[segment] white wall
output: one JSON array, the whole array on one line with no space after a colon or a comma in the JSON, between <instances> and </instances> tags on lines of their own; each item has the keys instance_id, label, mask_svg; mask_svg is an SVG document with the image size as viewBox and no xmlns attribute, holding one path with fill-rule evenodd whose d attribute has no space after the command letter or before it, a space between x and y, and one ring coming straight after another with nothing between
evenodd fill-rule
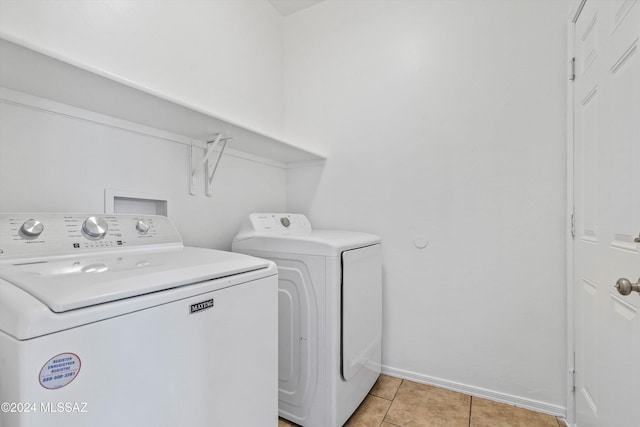
<instances>
[{"instance_id":1,"label":"white wall","mask_svg":"<svg viewBox=\"0 0 640 427\"><path fill-rule=\"evenodd\" d=\"M241 221L249 212L267 210L282 211L286 203L286 173L284 169L239 158L226 154L222 160L214 181L214 195L210 198L204 196L204 179L201 173L197 181L198 193L195 197L189 194L190 159L188 146L159 138L57 114L0 102L0 212L104 212L105 204L104 195L105 189L125 190L167 197L169 201L169 216L176 224L186 245L217 248L229 250L232 238L237 233Z\"/></svg>"},{"instance_id":2,"label":"white wall","mask_svg":"<svg viewBox=\"0 0 640 427\"><path fill-rule=\"evenodd\" d=\"M308 148L322 150L330 157L324 170L295 169L289 173L289 209L308 213L317 228L340 228L374 232L383 236L384 294L383 364L390 373L558 413L565 407L565 110L566 3L555 1L496 0L442 1L329 1L285 18L285 132L292 141L314 141ZM424 236L430 244L422 251L414 246L414 238Z\"/></svg>"},{"instance_id":3,"label":"white wall","mask_svg":"<svg viewBox=\"0 0 640 427\"><path fill-rule=\"evenodd\" d=\"M0 32L71 59L125 78L168 96L267 131L278 132L282 126L282 19L266 1L82 1L2 1L0 5ZM104 189L109 188L166 195L170 198L169 212L188 245L228 249L242 219L251 211L284 210L286 202L286 173L283 169L227 155L222 160L214 184L214 198L203 196L204 178L199 177L199 195L189 196L189 146L110 127L0 102L0 212L25 211L104 212Z\"/></svg>"},{"instance_id":4,"label":"white wall","mask_svg":"<svg viewBox=\"0 0 640 427\"><path fill-rule=\"evenodd\" d=\"M0 0L0 32L112 74L191 105L275 135L281 134L282 124L282 18L266 0L180 0L146 1L110 0L100 1L50 0Z\"/></svg>"}]
</instances>

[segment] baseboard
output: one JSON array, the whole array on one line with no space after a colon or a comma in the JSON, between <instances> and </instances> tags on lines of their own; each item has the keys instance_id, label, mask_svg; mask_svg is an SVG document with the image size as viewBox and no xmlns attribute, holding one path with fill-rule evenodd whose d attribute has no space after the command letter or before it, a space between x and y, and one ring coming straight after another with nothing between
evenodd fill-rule
<instances>
[{"instance_id":1,"label":"baseboard","mask_svg":"<svg viewBox=\"0 0 640 427\"><path fill-rule=\"evenodd\" d=\"M382 373L388 375L421 383L431 385L450 390L470 395L535 411L559 417L566 418L566 408L561 406L494 391L469 385L429 376L387 366L382 366Z\"/></svg>"}]
</instances>

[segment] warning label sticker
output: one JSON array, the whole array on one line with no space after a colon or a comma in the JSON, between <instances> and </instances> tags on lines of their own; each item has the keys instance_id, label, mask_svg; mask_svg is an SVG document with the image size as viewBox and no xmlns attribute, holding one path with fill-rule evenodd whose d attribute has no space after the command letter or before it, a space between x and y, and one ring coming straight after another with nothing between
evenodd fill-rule
<instances>
[{"instance_id":1,"label":"warning label sticker","mask_svg":"<svg viewBox=\"0 0 640 427\"><path fill-rule=\"evenodd\" d=\"M75 379L80 371L81 363L80 358L76 355L72 353L63 353L55 356L48 360L41 369L39 375L39 381L42 386L47 389L58 389L65 386Z\"/></svg>"}]
</instances>

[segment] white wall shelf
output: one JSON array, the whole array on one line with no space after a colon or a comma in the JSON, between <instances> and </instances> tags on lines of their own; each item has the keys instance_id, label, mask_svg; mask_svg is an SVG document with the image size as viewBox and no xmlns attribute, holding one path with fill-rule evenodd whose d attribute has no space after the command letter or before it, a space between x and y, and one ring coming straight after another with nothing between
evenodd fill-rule
<instances>
[{"instance_id":1,"label":"white wall shelf","mask_svg":"<svg viewBox=\"0 0 640 427\"><path fill-rule=\"evenodd\" d=\"M268 160L275 165L285 167L326 160L324 156L299 148L283 140L171 98L130 81L69 59L62 57L0 34L0 85L4 88L101 114L192 139L202 148L207 149L206 141L211 135L220 134L233 140L233 151Z\"/></svg>"}]
</instances>

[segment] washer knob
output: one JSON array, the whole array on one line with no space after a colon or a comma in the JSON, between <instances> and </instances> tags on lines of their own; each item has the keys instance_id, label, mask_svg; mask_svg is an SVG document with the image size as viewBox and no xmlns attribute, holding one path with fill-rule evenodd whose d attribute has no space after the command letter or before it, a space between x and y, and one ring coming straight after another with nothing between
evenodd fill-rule
<instances>
[{"instance_id":1,"label":"washer knob","mask_svg":"<svg viewBox=\"0 0 640 427\"><path fill-rule=\"evenodd\" d=\"M25 235L31 237L37 237L42 233L44 229L44 225L39 221L34 219L30 219L22 224L20 231Z\"/></svg>"},{"instance_id":2,"label":"washer knob","mask_svg":"<svg viewBox=\"0 0 640 427\"><path fill-rule=\"evenodd\" d=\"M282 217L280 220L281 224L286 228L288 228L291 224L290 220L286 217Z\"/></svg>"},{"instance_id":3,"label":"washer knob","mask_svg":"<svg viewBox=\"0 0 640 427\"><path fill-rule=\"evenodd\" d=\"M143 220L138 220L136 224L136 230L137 230L139 234L145 234L149 231L150 227L150 225Z\"/></svg>"},{"instance_id":4,"label":"washer knob","mask_svg":"<svg viewBox=\"0 0 640 427\"><path fill-rule=\"evenodd\" d=\"M107 222L103 219L98 217L92 216L85 220L82 226L82 231L88 236L92 238L98 239L102 238L106 235L108 228Z\"/></svg>"}]
</instances>

